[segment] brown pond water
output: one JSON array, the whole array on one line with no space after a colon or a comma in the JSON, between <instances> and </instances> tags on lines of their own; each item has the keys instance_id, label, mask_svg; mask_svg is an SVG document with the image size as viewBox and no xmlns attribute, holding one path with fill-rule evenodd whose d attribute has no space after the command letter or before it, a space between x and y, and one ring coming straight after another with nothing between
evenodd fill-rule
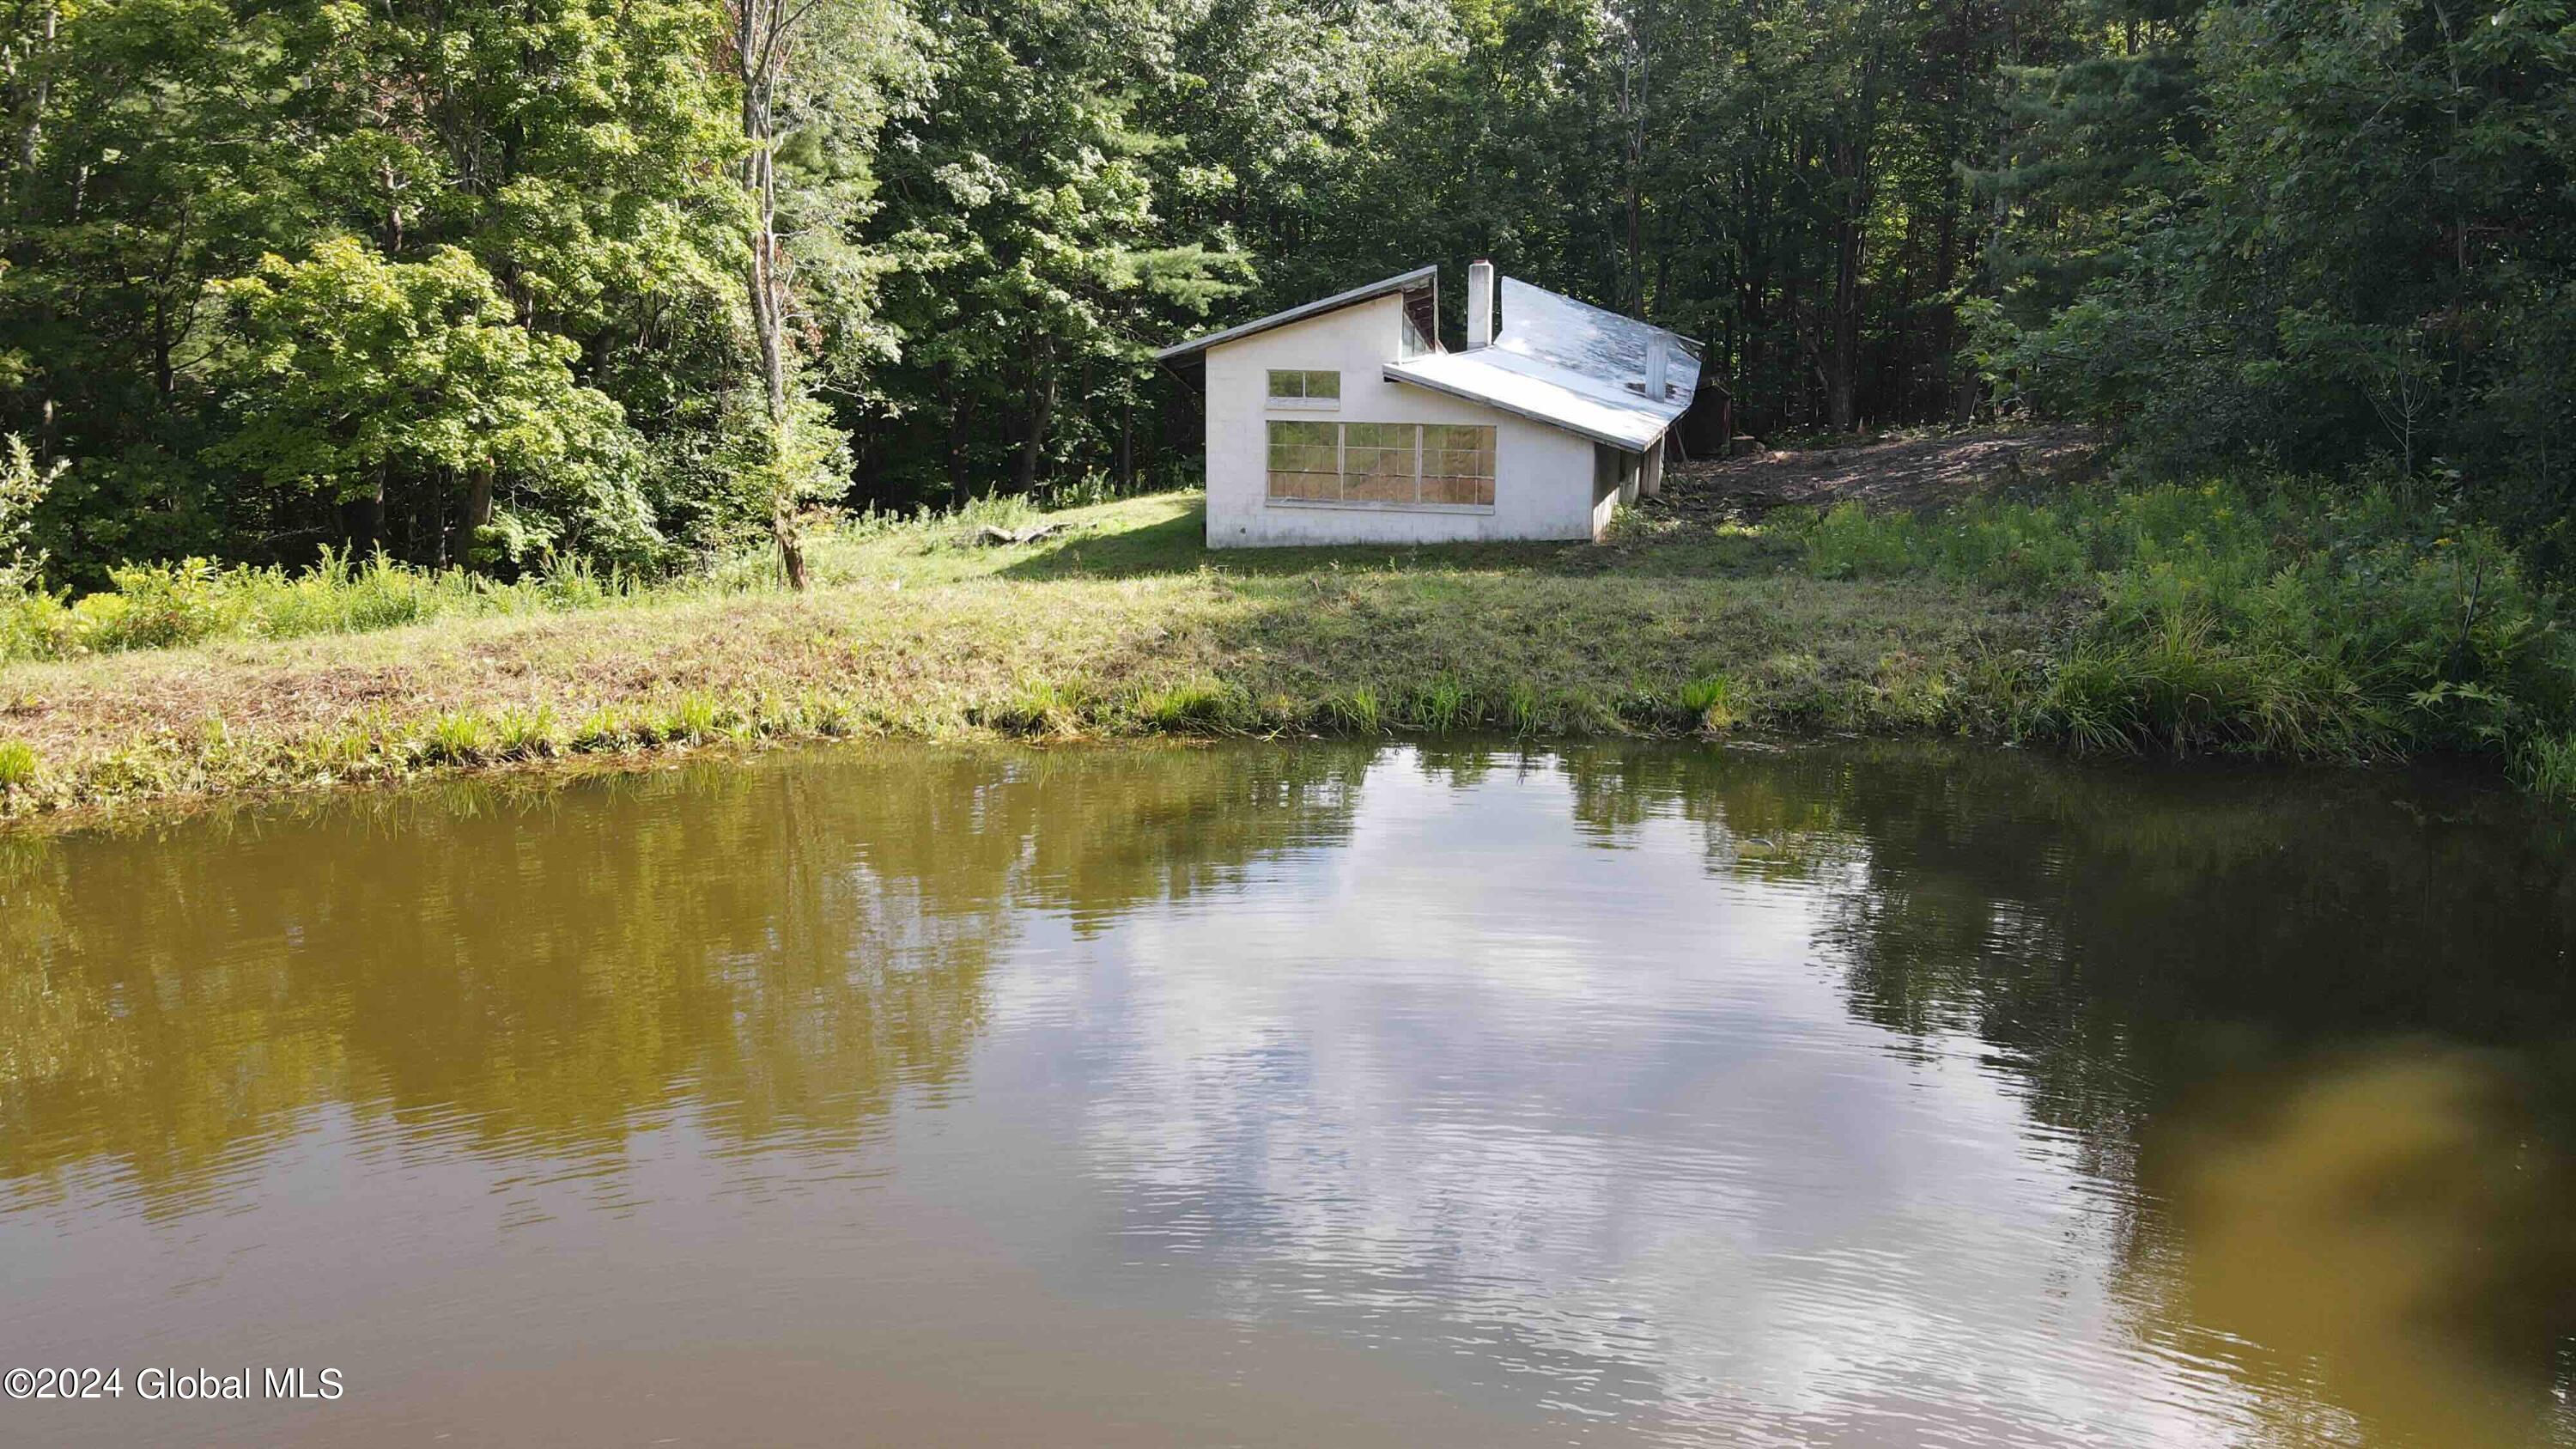
<instances>
[{"instance_id":1,"label":"brown pond water","mask_svg":"<svg viewBox=\"0 0 2576 1449\"><path fill-rule=\"evenodd\" d=\"M1313 746L1059 753L808 752L530 788L486 784L250 810L75 836L0 835L0 1367L120 1369L121 1398L0 1402L6 1444L2517 1445L2576 1442L2576 860L2564 828L2494 787L2410 775L2161 773L1919 749L1520 752ZM181 1374L249 1371L248 1402L146 1400ZM266 1398L266 1369L337 1370L337 1401Z\"/></svg>"}]
</instances>

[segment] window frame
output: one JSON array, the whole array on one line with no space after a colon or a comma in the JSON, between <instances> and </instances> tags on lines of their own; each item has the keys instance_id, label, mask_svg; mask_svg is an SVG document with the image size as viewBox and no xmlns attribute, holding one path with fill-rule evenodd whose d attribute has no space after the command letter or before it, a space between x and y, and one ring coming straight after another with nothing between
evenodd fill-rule
<instances>
[{"instance_id":1,"label":"window frame","mask_svg":"<svg viewBox=\"0 0 2576 1449\"><path fill-rule=\"evenodd\" d=\"M1374 511L1493 514L1499 455L1499 428L1493 425L1272 420L1265 423L1264 507L1331 508ZM1351 497L1353 452L1361 453L1363 486L1380 490L1401 474L1385 467L1400 446L1381 441L1388 429L1409 430L1411 497ZM1276 466L1284 457L1313 464L1324 445L1306 430L1331 428L1334 471L1328 475L1313 467L1281 469ZM1305 480L1333 479L1332 497L1311 496L1321 491L1311 481L1298 485L1306 496L1280 496L1276 480L1283 475ZM1460 483L1484 494L1482 501L1428 501L1425 489L1436 480L1444 491L1455 491ZM1427 474L1426 463L1436 454L1444 471ZM1353 444L1350 433L1363 428L1369 441ZM1459 471L1462 461L1467 468L1483 467L1484 473ZM1442 446L1428 447L1435 431ZM1478 442L1482 446L1458 447L1460 441ZM1296 430L1285 439L1277 430ZM1282 449L1304 450L1284 455Z\"/></svg>"},{"instance_id":2,"label":"window frame","mask_svg":"<svg viewBox=\"0 0 2576 1449\"><path fill-rule=\"evenodd\" d=\"M1341 406L1341 372L1337 369L1292 369L1266 368L1266 408L1276 410L1339 410ZM1313 391L1315 379L1329 378L1332 391L1329 396L1316 396ZM1279 392L1282 379L1293 379L1298 389L1293 395Z\"/></svg>"},{"instance_id":3,"label":"window frame","mask_svg":"<svg viewBox=\"0 0 2576 1449\"><path fill-rule=\"evenodd\" d=\"M1426 288L1403 295L1399 338L1399 360L1407 360L1439 352L1436 295L1431 289Z\"/></svg>"}]
</instances>

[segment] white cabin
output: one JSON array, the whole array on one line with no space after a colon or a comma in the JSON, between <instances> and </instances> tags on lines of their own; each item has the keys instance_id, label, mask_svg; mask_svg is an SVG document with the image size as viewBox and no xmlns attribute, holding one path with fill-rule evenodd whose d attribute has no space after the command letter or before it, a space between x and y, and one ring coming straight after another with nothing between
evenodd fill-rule
<instances>
[{"instance_id":1,"label":"white cabin","mask_svg":"<svg viewBox=\"0 0 2576 1449\"><path fill-rule=\"evenodd\" d=\"M1211 548L1319 544L1599 539L1617 503L1657 491L1670 430L1692 403L1700 368L1687 338L1505 277L1480 261L1470 268L1467 350L1450 353L1437 340L1437 267L1427 266L1165 349L1156 358L1169 366L1203 361L1206 426L1206 542Z\"/></svg>"}]
</instances>

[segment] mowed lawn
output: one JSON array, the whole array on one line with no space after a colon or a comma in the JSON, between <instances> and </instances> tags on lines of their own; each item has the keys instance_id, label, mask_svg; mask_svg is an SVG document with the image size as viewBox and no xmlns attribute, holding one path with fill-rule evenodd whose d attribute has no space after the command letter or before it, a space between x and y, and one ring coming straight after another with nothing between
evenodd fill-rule
<instances>
[{"instance_id":1,"label":"mowed lawn","mask_svg":"<svg viewBox=\"0 0 2576 1449\"><path fill-rule=\"evenodd\" d=\"M1170 493L1047 515L1061 530L1031 544L983 546L970 526L940 520L827 534L814 541L812 591L652 596L586 612L454 619L365 634L217 643L0 668L0 740L33 750L34 774L6 796L17 812L91 801L378 778L534 756L767 736L1450 730L1572 735L1630 731L1925 728L1942 724L1959 671L2036 640L2036 618L1968 587L1925 579L1826 581L1800 570L1795 547L1753 528L1651 509L1630 511L1607 543L1208 552L1198 495Z\"/></svg>"}]
</instances>

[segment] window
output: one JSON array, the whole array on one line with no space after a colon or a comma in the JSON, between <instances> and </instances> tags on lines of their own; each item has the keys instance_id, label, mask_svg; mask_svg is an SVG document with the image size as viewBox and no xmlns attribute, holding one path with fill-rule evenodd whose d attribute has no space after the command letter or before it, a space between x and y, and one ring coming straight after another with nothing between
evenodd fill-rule
<instances>
[{"instance_id":1,"label":"window","mask_svg":"<svg viewBox=\"0 0 2576 1449\"><path fill-rule=\"evenodd\" d=\"M1268 403L1271 408L1292 409L1338 409L1340 398L1340 376L1337 370L1282 370L1268 370Z\"/></svg>"},{"instance_id":2,"label":"window","mask_svg":"<svg viewBox=\"0 0 2576 1449\"><path fill-rule=\"evenodd\" d=\"M1342 501L1391 504L1415 501L1417 479L1415 425L1352 423L1343 427Z\"/></svg>"},{"instance_id":3,"label":"window","mask_svg":"<svg viewBox=\"0 0 2576 1449\"><path fill-rule=\"evenodd\" d=\"M1273 422L1268 425L1268 496L1277 500L1334 501L1340 497L1337 423Z\"/></svg>"},{"instance_id":4,"label":"window","mask_svg":"<svg viewBox=\"0 0 2576 1449\"><path fill-rule=\"evenodd\" d=\"M1494 496L1496 435L1494 427L1426 425L1422 428L1421 501L1428 504L1492 505Z\"/></svg>"},{"instance_id":5,"label":"window","mask_svg":"<svg viewBox=\"0 0 2576 1449\"><path fill-rule=\"evenodd\" d=\"M1490 508L1494 500L1496 433L1494 427L1373 423L1271 422L1268 426L1268 497L1272 502L1390 508Z\"/></svg>"},{"instance_id":6,"label":"window","mask_svg":"<svg viewBox=\"0 0 2576 1449\"><path fill-rule=\"evenodd\" d=\"M1427 288L1404 296L1403 317L1399 349L1399 359L1408 359L1437 352L1437 320L1434 294Z\"/></svg>"}]
</instances>

